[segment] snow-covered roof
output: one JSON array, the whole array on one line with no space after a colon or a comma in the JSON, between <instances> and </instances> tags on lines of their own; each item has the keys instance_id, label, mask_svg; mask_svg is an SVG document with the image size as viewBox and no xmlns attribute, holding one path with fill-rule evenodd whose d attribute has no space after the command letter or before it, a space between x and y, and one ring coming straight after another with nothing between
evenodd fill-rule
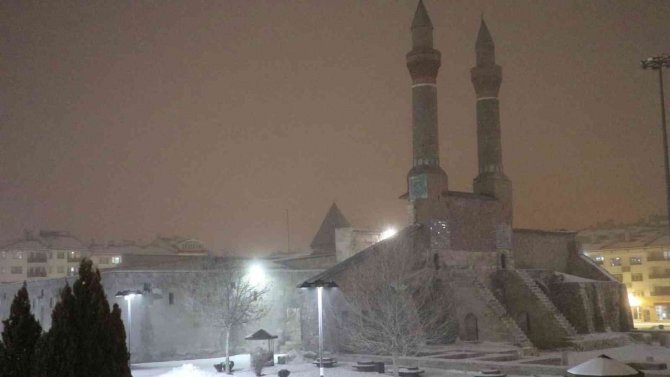
<instances>
[{"instance_id":1,"label":"snow-covered roof","mask_svg":"<svg viewBox=\"0 0 670 377\"><path fill-rule=\"evenodd\" d=\"M635 376L639 374L639 371L619 361L612 359L605 355L601 355L595 358L594 358L567 370L568 373L575 376Z\"/></svg>"}]
</instances>

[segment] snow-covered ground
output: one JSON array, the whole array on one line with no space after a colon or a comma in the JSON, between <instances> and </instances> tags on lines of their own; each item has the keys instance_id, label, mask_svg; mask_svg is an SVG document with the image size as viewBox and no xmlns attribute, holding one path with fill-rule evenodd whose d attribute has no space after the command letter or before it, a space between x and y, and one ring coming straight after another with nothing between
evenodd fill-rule
<instances>
[{"instance_id":1,"label":"snow-covered ground","mask_svg":"<svg viewBox=\"0 0 670 377\"><path fill-rule=\"evenodd\" d=\"M214 358L206 359L136 364L132 364L132 376L137 377L226 377L225 373L217 373L212 365L221 362L224 358ZM308 361L295 360L289 364L263 368L263 375L269 377L276 377L279 370L286 369L290 371L290 377L319 377L319 369ZM342 363L334 367L325 369L325 377L372 377L379 375L376 373L360 372L353 370L350 364ZM255 373L250 368L250 359L248 354L231 357L235 363L233 377L255 377ZM423 377L447 376L452 377L472 377L472 373L447 370L427 370Z\"/></svg>"}]
</instances>

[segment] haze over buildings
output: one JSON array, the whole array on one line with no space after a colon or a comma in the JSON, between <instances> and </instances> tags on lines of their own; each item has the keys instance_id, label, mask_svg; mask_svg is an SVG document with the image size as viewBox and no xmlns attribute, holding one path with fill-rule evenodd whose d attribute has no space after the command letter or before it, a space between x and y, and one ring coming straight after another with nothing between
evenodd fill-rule
<instances>
[{"instance_id":1,"label":"haze over buildings","mask_svg":"<svg viewBox=\"0 0 670 377\"><path fill-rule=\"evenodd\" d=\"M292 250L305 250L325 212L334 199L353 224L367 228L406 224L405 202L394 199L406 188L403 178L411 164L409 88L403 58L406 52L408 15L413 13L415 2L321 2L196 1L165 4L107 2L70 4L11 2L0 3L0 27L5 38L0 44L0 105L0 239L7 241L21 235L24 229L64 229L86 240L137 239L149 242L157 235L183 235L199 239L213 250L234 250L245 253L270 252L286 246L286 212L289 208ZM428 1L444 68L438 79L439 88L441 164L449 174L449 187L461 191L469 187L477 165L474 98L468 71L474 62L473 37L482 11L496 36L496 47L506 52L497 59L506 70L500 94L506 174L514 179L515 220L518 227L579 229L603 220L631 221L663 209L664 195L656 77L638 68L640 58L668 51L670 4L664 1L555 2L462 1Z\"/></svg>"}]
</instances>

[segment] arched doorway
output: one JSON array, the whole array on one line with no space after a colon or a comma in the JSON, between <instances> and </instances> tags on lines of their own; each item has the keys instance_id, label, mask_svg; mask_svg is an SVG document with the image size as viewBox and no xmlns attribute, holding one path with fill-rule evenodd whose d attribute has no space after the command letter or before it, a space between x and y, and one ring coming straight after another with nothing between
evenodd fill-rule
<instances>
[{"instance_id":1,"label":"arched doorway","mask_svg":"<svg viewBox=\"0 0 670 377\"><path fill-rule=\"evenodd\" d=\"M464 331L465 329L464 338L465 341L478 341L478 329L477 318L473 313L469 313L465 316L464 323Z\"/></svg>"},{"instance_id":2,"label":"arched doorway","mask_svg":"<svg viewBox=\"0 0 670 377\"><path fill-rule=\"evenodd\" d=\"M507 270L507 256L505 253L501 253L500 256L500 261L501 269L505 270L506 268Z\"/></svg>"},{"instance_id":3,"label":"arched doorway","mask_svg":"<svg viewBox=\"0 0 670 377\"><path fill-rule=\"evenodd\" d=\"M531 329L530 322L530 317L529 317L527 312L523 311L525 312L520 312L517 317L517 323L523 332L527 334L527 335L530 334Z\"/></svg>"}]
</instances>

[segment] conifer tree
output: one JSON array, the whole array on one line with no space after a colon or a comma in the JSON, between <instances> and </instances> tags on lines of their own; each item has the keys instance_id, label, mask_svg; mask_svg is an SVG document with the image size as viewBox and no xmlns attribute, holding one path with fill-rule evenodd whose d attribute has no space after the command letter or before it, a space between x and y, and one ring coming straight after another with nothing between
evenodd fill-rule
<instances>
[{"instance_id":1,"label":"conifer tree","mask_svg":"<svg viewBox=\"0 0 670 377\"><path fill-rule=\"evenodd\" d=\"M42 333L42 327L30 311L30 301L25 281L23 285L17 293L11 305L9 318L3 321L4 328L2 334L2 339L4 346L4 354L3 358L0 362L2 366L4 376L21 377L31 377L33 357L35 346Z\"/></svg>"},{"instance_id":2,"label":"conifer tree","mask_svg":"<svg viewBox=\"0 0 670 377\"><path fill-rule=\"evenodd\" d=\"M130 377L131 375L129 366L130 356L126 344L126 334L121 315L121 310L115 302L111 313L110 320L113 336L112 335L113 343L113 347L112 358L114 362L116 370L114 376L123 377Z\"/></svg>"},{"instance_id":3,"label":"conifer tree","mask_svg":"<svg viewBox=\"0 0 670 377\"><path fill-rule=\"evenodd\" d=\"M75 301L71 287L66 283L65 287L60 291L60 301L56 304L52 313L52 324L50 330L43 336L44 340L39 346L36 351L35 376L40 377L71 377L75 368L75 363L78 357L78 336L76 324Z\"/></svg>"}]
</instances>

